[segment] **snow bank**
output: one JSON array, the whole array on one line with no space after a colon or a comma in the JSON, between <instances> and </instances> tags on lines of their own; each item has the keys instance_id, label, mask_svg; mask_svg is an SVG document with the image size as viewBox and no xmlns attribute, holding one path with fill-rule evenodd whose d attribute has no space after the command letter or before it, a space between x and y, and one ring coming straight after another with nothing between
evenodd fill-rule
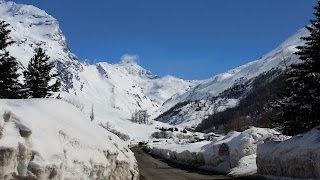
<instances>
[{"instance_id":1,"label":"snow bank","mask_svg":"<svg viewBox=\"0 0 320 180\"><path fill-rule=\"evenodd\" d=\"M279 133L271 129L263 128L255 128L253 127L243 132L238 136L234 138L229 142L227 143L229 147L230 159L231 166L232 168L238 166L238 163L241 158L254 154L256 154L258 145L264 143L265 140L268 140L276 137Z\"/></svg>"},{"instance_id":2,"label":"snow bank","mask_svg":"<svg viewBox=\"0 0 320 180\"><path fill-rule=\"evenodd\" d=\"M255 155L257 151L257 146L267 140L277 138L279 133L273 130L265 128L257 128L253 127L249 129L240 133L238 132L229 132L226 136L218 138L214 141L206 146L200 153L204 154L206 165L215 166L219 167L219 166L223 165L223 168L219 168L218 170L228 173L233 176L238 176L255 174L257 170L255 162ZM219 155L220 148L224 143L229 149L228 155Z\"/></svg>"},{"instance_id":3,"label":"snow bank","mask_svg":"<svg viewBox=\"0 0 320 180\"><path fill-rule=\"evenodd\" d=\"M320 179L320 128L318 127L304 134L305 135L296 136L282 142L278 141L270 141L263 144L258 147L257 158L258 173L260 174L267 175L297 178L302 178L304 179L309 178Z\"/></svg>"},{"instance_id":4,"label":"snow bank","mask_svg":"<svg viewBox=\"0 0 320 180\"><path fill-rule=\"evenodd\" d=\"M169 159L185 163L196 165L204 165L204 158L198 153L204 145L208 144L210 142L206 141L196 143L181 145L182 144L177 144L173 142L167 141L149 146L153 154L157 155L166 159Z\"/></svg>"},{"instance_id":5,"label":"snow bank","mask_svg":"<svg viewBox=\"0 0 320 180\"><path fill-rule=\"evenodd\" d=\"M246 176L255 174L257 173L256 156L257 158L256 154L251 154L253 155L246 156L241 158L238 163L236 167L232 168L228 174L229 175L235 177Z\"/></svg>"},{"instance_id":6,"label":"snow bank","mask_svg":"<svg viewBox=\"0 0 320 180\"><path fill-rule=\"evenodd\" d=\"M203 147L201 153L204 154L205 158L205 164L209 166L213 166L215 167L224 162L224 167L226 167L220 170L224 171L228 171L229 168L230 170L230 166L229 157L227 156L219 156L219 150L222 144L226 144L232 140L234 138L240 135L240 133L234 131L229 133L225 136L222 136L215 139L214 141Z\"/></svg>"},{"instance_id":7,"label":"snow bank","mask_svg":"<svg viewBox=\"0 0 320 180\"><path fill-rule=\"evenodd\" d=\"M212 141L206 141L184 145L182 144L176 144L172 142L168 142L156 144L150 146L152 153L164 158L199 166L207 166L219 172L228 173L233 176L239 176L255 174L257 171L256 163L255 163L257 148L258 145L269 139L276 139L279 133L273 130L264 128L255 128L253 127L243 132L231 132L224 136L219 137ZM221 150L222 146L225 146L227 150L222 155Z\"/></svg>"},{"instance_id":8,"label":"snow bank","mask_svg":"<svg viewBox=\"0 0 320 180\"><path fill-rule=\"evenodd\" d=\"M132 179L138 179L138 173L137 164L133 154L119 138L100 127L94 124L87 118L75 107L61 100L49 99L15 100L2 100L0 102L0 179L10 179L14 178L19 179L27 178L46 179Z\"/></svg>"}]
</instances>

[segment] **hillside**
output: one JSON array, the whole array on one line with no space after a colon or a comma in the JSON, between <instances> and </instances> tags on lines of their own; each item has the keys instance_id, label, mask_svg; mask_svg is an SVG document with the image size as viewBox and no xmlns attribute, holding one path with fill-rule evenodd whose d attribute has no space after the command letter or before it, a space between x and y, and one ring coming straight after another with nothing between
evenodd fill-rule
<instances>
[{"instance_id":1,"label":"hillside","mask_svg":"<svg viewBox=\"0 0 320 180\"><path fill-rule=\"evenodd\" d=\"M213 77L204 81L187 92L181 95L175 95L165 102L159 111L162 113L156 120L181 126L197 126L202 120L207 118L212 115L237 106L242 98L246 97L250 91L258 85L253 83L254 81L258 81L259 76L265 74L269 74L271 79L274 70L284 71L288 65L298 62L298 58L292 54L296 51L296 46L301 45L304 43L300 38L308 35L308 31L305 29L301 29L278 47L258 60L249 63Z\"/></svg>"},{"instance_id":2,"label":"hillside","mask_svg":"<svg viewBox=\"0 0 320 180\"><path fill-rule=\"evenodd\" d=\"M239 86L235 86L225 91L221 95L225 97L235 96L240 95L244 97L238 97L239 101L237 106L228 108L224 111L218 112L209 116L203 120L200 124L198 124L196 129L199 131L210 131L214 130L215 132L226 133L233 130L242 131L251 126L260 127L272 127L272 123L270 118L274 117L275 113L270 106L270 102L274 101L278 96L285 84L285 74L281 70L277 69L272 70L267 72L260 75L252 81L250 81L244 85ZM250 87L250 91L244 90L248 87Z\"/></svg>"}]
</instances>

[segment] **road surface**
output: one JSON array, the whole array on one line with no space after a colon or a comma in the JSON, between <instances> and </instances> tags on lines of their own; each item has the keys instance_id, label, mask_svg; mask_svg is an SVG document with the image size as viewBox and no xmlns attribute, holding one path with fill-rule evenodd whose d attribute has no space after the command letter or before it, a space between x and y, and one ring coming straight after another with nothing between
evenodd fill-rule
<instances>
[{"instance_id":1,"label":"road surface","mask_svg":"<svg viewBox=\"0 0 320 180\"><path fill-rule=\"evenodd\" d=\"M216 180L233 179L233 178L222 175L214 175L213 173L196 171L186 167L182 167L176 164L173 164L163 159L157 157L153 157L150 155L145 153L142 149L138 147L135 147L131 149L133 151L138 162L139 169L140 173L140 180L201 180Z\"/></svg>"}]
</instances>

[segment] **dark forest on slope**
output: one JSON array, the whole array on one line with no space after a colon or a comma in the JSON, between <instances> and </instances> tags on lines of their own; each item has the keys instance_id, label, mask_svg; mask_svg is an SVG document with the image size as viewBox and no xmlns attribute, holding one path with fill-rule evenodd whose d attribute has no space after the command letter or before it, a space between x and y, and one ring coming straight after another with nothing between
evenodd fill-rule
<instances>
[{"instance_id":1,"label":"dark forest on slope","mask_svg":"<svg viewBox=\"0 0 320 180\"><path fill-rule=\"evenodd\" d=\"M274 101L278 97L277 95L281 90L284 86L285 82L285 73L281 70L272 70L260 75L252 80L243 84L239 84L231 87L220 94L219 96L228 98L240 96L240 100L238 106L231 108L226 109L225 111L214 114L205 119L197 126L196 131L213 131L221 133L226 133L233 130L241 131L245 129L249 126L264 127L272 127L272 123L271 119L275 114L274 110L269 106L270 102Z\"/></svg>"}]
</instances>

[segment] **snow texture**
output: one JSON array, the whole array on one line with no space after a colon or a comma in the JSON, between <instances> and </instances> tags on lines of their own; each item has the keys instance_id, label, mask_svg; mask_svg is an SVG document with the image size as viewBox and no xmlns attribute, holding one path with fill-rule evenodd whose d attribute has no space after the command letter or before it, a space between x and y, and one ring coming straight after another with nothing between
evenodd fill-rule
<instances>
[{"instance_id":1,"label":"snow texture","mask_svg":"<svg viewBox=\"0 0 320 180\"><path fill-rule=\"evenodd\" d=\"M93 123L79 111L76 107L61 100L49 99L15 100L2 100L0 102L0 179L10 179L15 178L22 179L35 178L41 180L54 179L58 180L69 179L139 179L138 174L137 163L132 152L128 149L126 144L113 134Z\"/></svg>"},{"instance_id":2,"label":"snow texture","mask_svg":"<svg viewBox=\"0 0 320 180\"><path fill-rule=\"evenodd\" d=\"M320 128L318 127L302 135L295 136L290 139L283 141L269 141L263 144L258 147L257 158L258 173L265 175L271 175L277 177L284 177L295 178L308 179L306 178L315 179L320 179Z\"/></svg>"},{"instance_id":3,"label":"snow texture","mask_svg":"<svg viewBox=\"0 0 320 180\"><path fill-rule=\"evenodd\" d=\"M205 141L189 144L178 144L170 141L157 143L149 145L152 153L167 159L200 166L205 166L219 172L228 173L232 176L242 176L255 174L257 171L255 160L256 158L257 146L270 139L279 139L279 133L273 130L265 128L257 128L253 127L243 132L236 132L234 131L229 133L225 136L221 136L212 141ZM227 154L220 154L219 152L222 144L225 144L229 150Z\"/></svg>"}]
</instances>

